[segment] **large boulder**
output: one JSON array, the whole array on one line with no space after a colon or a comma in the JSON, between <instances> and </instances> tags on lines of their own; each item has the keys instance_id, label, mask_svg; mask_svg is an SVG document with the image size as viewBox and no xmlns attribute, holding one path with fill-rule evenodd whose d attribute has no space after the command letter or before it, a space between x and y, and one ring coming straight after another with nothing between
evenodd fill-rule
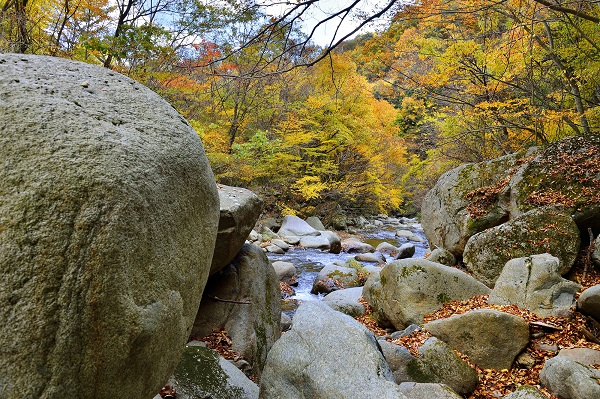
<instances>
[{"instance_id":1,"label":"large boulder","mask_svg":"<svg viewBox=\"0 0 600 399\"><path fill-rule=\"evenodd\" d=\"M478 373L462 359L447 345L436 338L429 338L422 346L418 348L419 356L417 357L411 355L405 347L383 340L379 340L380 347L393 373L396 383L400 384L404 382L431 383L440 383L446 385L459 394L467 396L474 391L478 383Z\"/></svg>"},{"instance_id":2,"label":"large boulder","mask_svg":"<svg viewBox=\"0 0 600 399\"><path fill-rule=\"evenodd\" d=\"M573 136L556 142L548 146L534 158L527 162L513 177L510 182L509 187L511 193L510 198L509 211L512 219L537 207L560 204L564 206L568 214L572 216L582 232L587 236L587 228L592 227L597 235L600 224L600 203L598 199L598 189L600 181L600 138L596 136L585 137Z\"/></svg>"},{"instance_id":3,"label":"large boulder","mask_svg":"<svg viewBox=\"0 0 600 399\"><path fill-rule=\"evenodd\" d=\"M278 234L283 237L288 236L295 236L299 237L306 236L319 236L320 232L311 226L306 222L300 218L296 216L290 215L286 215L284 218L280 228L278 231Z\"/></svg>"},{"instance_id":4,"label":"large boulder","mask_svg":"<svg viewBox=\"0 0 600 399\"><path fill-rule=\"evenodd\" d=\"M515 358L529 343L529 325L525 320L517 316L491 309L480 309L470 311L459 315L455 315L445 319L439 319L425 324L423 328L447 344L454 349L469 356L470 360L479 367L486 369L507 369L511 367Z\"/></svg>"},{"instance_id":5,"label":"large boulder","mask_svg":"<svg viewBox=\"0 0 600 399\"><path fill-rule=\"evenodd\" d=\"M266 360L267 353L273 344L280 336L281 306L279 281L273 267L260 247L250 244L245 244L232 263L211 277L208 281L192 331L192 337L198 338L206 336L216 330L226 330L231 337L233 350L251 364L253 374L259 375L263 368Z\"/></svg>"},{"instance_id":6,"label":"large boulder","mask_svg":"<svg viewBox=\"0 0 600 399\"><path fill-rule=\"evenodd\" d=\"M507 171L518 168L518 163L523 154L513 154L498 159L476 164L466 164L447 172L441 176L433 188L425 195L421 210L421 221L424 232L429 241L431 247L439 247L444 248L458 257L462 256L467 240L474 234L502 223L508 219L508 212L499 200L506 196L501 190L507 175ZM485 196L483 188L498 186L496 190L488 190L492 195Z\"/></svg>"},{"instance_id":7,"label":"large boulder","mask_svg":"<svg viewBox=\"0 0 600 399\"><path fill-rule=\"evenodd\" d=\"M260 383L260 398L295 399L356 398L358 393L367 393L371 398L406 399L394 382L392 374L384 358L378 348L374 335L354 319L318 302L305 302L297 309L291 330L285 333L275 344L271 350Z\"/></svg>"},{"instance_id":8,"label":"large boulder","mask_svg":"<svg viewBox=\"0 0 600 399\"><path fill-rule=\"evenodd\" d=\"M533 210L503 224L474 235L468 240L464 253L464 261L468 270L479 280L490 287L493 287L505 264L511 259L525 257L543 252L548 253L558 258L560 265L559 272L563 275L569 271L573 264L579 251L580 243L580 235L577 226L569 215L564 213L564 208L558 207L545 207Z\"/></svg>"},{"instance_id":9,"label":"large boulder","mask_svg":"<svg viewBox=\"0 0 600 399\"><path fill-rule=\"evenodd\" d=\"M119 397L150 398L163 386L177 364L192 325L211 265L219 214L218 193L200 140L191 126L172 107L152 91L133 80L105 68L58 58L26 55L0 54L0 156L0 276L0 390L5 398L114 398L117 386Z\"/></svg>"},{"instance_id":10,"label":"large boulder","mask_svg":"<svg viewBox=\"0 0 600 399\"><path fill-rule=\"evenodd\" d=\"M378 281L369 283L369 291L364 297L376 312L380 313L398 329L402 329L411 324L423 324L424 316L442 307L445 302L456 300L464 300L476 295L484 295L490 292L489 288L462 271L423 259L405 259L392 262L381 270ZM367 289L366 285L363 293Z\"/></svg>"},{"instance_id":11,"label":"large boulder","mask_svg":"<svg viewBox=\"0 0 600 399\"><path fill-rule=\"evenodd\" d=\"M540 380L542 384L558 397L565 399L583 399L600 398L600 371L589 367L563 356L556 356L546 361L540 375Z\"/></svg>"},{"instance_id":12,"label":"large boulder","mask_svg":"<svg viewBox=\"0 0 600 399\"><path fill-rule=\"evenodd\" d=\"M216 352L204 346L192 342L186 346L183 355L172 376L167 383L171 388L175 390L177 399L218 398L221 399L257 399L259 394L259 387L232 363L222 357ZM158 394L154 399L162 399Z\"/></svg>"},{"instance_id":13,"label":"large boulder","mask_svg":"<svg viewBox=\"0 0 600 399\"><path fill-rule=\"evenodd\" d=\"M600 284L593 286L588 288L582 292L577 301L577 308L583 313L588 315L592 317L598 321L600 321Z\"/></svg>"},{"instance_id":14,"label":"large boulder","mask_svg":"<svg viewBox=\"0 0 600 399\"><path fill-rule=\"evenodd\" d=\"M245 242L259 217L262 210L263 201L255 194L247 189L219 184L217 185L220 203L220 215L217 236L210 274L212 275L230 263L237 254Z\"/></svg>"},{"instance_id":15,"label":"large boulder","mask_svg":"<svg viewBox=\"0 0 600 399\"><path fill-rule=\"evenodd\" d=\"M569 315L570 308L575 305L575 294L583 287L576 283L562 278L559 272L559 260L554 256L547 254L541 254L523 258L513 259L506 263L488 299L488 303L498 305L507 305L514 304L521 308L527 309L541 317L558 316L565 317Z\"/></svg>"}]
</instances>

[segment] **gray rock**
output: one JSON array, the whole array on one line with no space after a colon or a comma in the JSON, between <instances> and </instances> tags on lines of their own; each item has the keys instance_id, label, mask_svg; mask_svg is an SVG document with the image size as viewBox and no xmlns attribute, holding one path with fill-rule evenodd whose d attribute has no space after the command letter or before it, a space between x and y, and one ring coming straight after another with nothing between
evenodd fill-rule
<instances>
[{"instance_id":1,"label":"gray rock","mask_svg":"<svg viewBox=\"0 0 600 399\"><path fill-rule=\"evenodd\" d=\"M446 385L459 394L467 396L474 391L478 382L478 374L446 344L435 338L430 338L419 349L419 357L412 356L405 347L383 340L378 341L385 357L393 373L396 383L400 384L404 382L433 383L440 383Z\"/></svg>"},{"instance_id":2,"label":"gray rock","mask_svg":"<svg viewBox=\"0 0 600 399\"><path fill-rule=\"evenodd\" d=\"M292 324L292 318L286 314L282 312L281 317L281 331L283 332L287 331L291 328Z\"/></svg>"},{"instance_id":3,"label":"gray rock","mask_svg":"<svg viewBox=\"0 0 600 399\"><path fill-rule=\"evenodd\" d=\"M343 240L341 244L342 246L342 250L347 253L361 253L374 252L375 248L369 244L362 242L356 238L348 238Z\"/></svg>"},{"instance_id":4,"label":"gray rock","mask_svg":"<svg viewBox=\"0 0 600 399\"><path fill-rule=\"evenodd\" d=\"M294 236L285 236L284 238L283 236L283 241L290 245L298 245L300 242L300 237Z\"/></svg>"},{"instance_id":5,"label":"gray rock","mask_svg":"<svg viewBox=\"0 0 600 399\"><path fill-rule=\"evenodd\" d=\"M311 248L325 250L330 250L330 243L328 239L322 235L317 236L304 236L300 237L299 246L305 248Z\"/></svg>"},{"instance_id":6,"label":"gray rock","mask_svg":"<svg viewBox=\"0 0 600 399\"><path fill-rule=\"evenodd\" d=\"M297 271L293 263L281 261L276 261L271 263L279 280L279 281L283 282L289 285L297 285Z\"/></svg>"},{"instance_id":7,"label":"gray rock","mask_svg":"<svg viewBox=\"0 0 600 399\"><path fill-rule=\"evenodd\" d=\"M335 291L330 293L323 298L323 302L335 310L346 314L352 317L357 317L362 316L365 312L365 307L357 300L362 297L362 287L354 287Z\"/></svg>"},{"instance_id":8,"label":"gray rock","mask_svg":"<svg viewBox=\"0 0 600 399\"><path fill-rule=\"evenodd\" d=\"M342 248L341 239L337 233L330 231L322 230L324 231L320 231L322 237L325 237L329 242L329 252L336 254L340 253Z\"/></svg>"},{"instance_id":9,"label":"gray rock","mask_svg":"<svg viewBox=\"0 0 600 399\"><path fill-rule=\"evenodd\" d=\"M359 392L366 393L373 398L406 399L394 382L390 369L379 350L374 335L351 317L335 311L320 302L304 302L297 310L291 330L284 334L275 344L269 353L266 367L261 377L260 388L260 398L295 399L356 398Z\"/></svg>"},{"instance_id":10,"label":"gray rock","mask_svg":"<svg viewBox=\"0 0 600 399\"><path fill-rule=\"evenodd\" d=\"M559 350L558 356L563 356L582 364L587 366L592 365L600 364L600 351L595 349L587 348L567 348Z\"/></svg>"},{"instance_id":11,"label":"gray rock","mask_svg":"<svg viewBox=\"0 0 600 399\"><path fill-rule=\"evenodd\" d=\"M511 368L512 364L516 357L529 343L529 324L520 317L491 309L478 309L444 319L435 320L424 325L424 329L443 341L453 348L467 355L473 363L482 368L505 369Z\"/></svg>"},{"instance_id":12,"label":"gray rock","mask_svg":"<svg viewBox=\"0 0 600 399\"><path fill-rule=\"evenodd\" d=\"M205 337L213 331L223 329L228 332L232 340L232 349L250 363L254 374L259 375L264 365L268 351L281 334L281 314L280 285L273 267L260 247L250 244L245 244L232 263L209 279L192 331L192 337Z\"/></svg>"},{"instance_id":13,"label":"gray rock","mask_svg":"<svg viewBox=\"0 0 600 399\"><path fill-rule=\"evenodd\" d=\"M571 307L575 305L575 294L583 287L576 283L562 278L559 272L559 260L548 253L524 258L513 259L507 262L492 291L487 303L499 305L507 305L514 304L522 308L527 309L541 317L558 316L565 317L569 315Z\"/></svg>"},{"instance_id":14,"label":"gray rock","mask_svg":"<svg viewBox=\"0 0 600 399\"><path fill-rule=\"evenodd\" d=\"M381 301L383 297L382 292L382 287L380 277L381 270L372 270L364 285L362 293L363 297L372 308L372 317L377 322L380 327L385 328L393 327L392 323L388 320L383 311L383 307Z\"/></svg>"},{"instance_id":15,"label":"gray rock","mask_svg":"<svg viewBox=\"0 0 600 399\"><path fill-rule=\"evenodd\" d=\"M261 238L261 235L257 232L255 230L251 230L249 234L247 239L251 242L259 242Z\"/></svg>"},{"instance_id":16,"label":"gray rock","mask_svg":"<svg viewBox=\"0 0 600 399\"><path fill-rule=\"evenodd\" d=\"M218 196L214 179L197 134L184 118L155 93L133 80L105 68L58 58L17 54L0 54L0 150L2 162L0 168L0 320L0 389L3 398L60 398L114 398L116 386L121 397L152 397L166 382L176 365L187 339L211 265L219 214Z\"/></svg>"},{"instance_id":17,"label":"gray rock","mask_svg":"<svg viewBox=\"0 0 600 399\"><path fill-rule=\"evenodd\" d=\"M282 248L276 245L268 245L264 248L266 251L267 252L277 254L284 254L285 252Z\"/></svg>"},{"instance_id":18,"label":"gray rock","mask_svg":"<svg viewBox=\"0 0 600 399\"><path fill-rule=\"evenodd\" d=\"M387 261L382 253L375 251L377 252L369 253L361 253L355 256L354 259L361 262L376 263L384 263Z\"/></svg>"},{"instance_id":19,"label":"gray rock","mask_svg":"<svg viewBox=\"0 0 600 399\"><path fill-rule=\"evenodd\" d=\"M399 248L398 253L396 258L399 259L404 259L411 258L415 253L415 245L411 243L403 243Z\"/></svg>"},{"instance_id":20,"label":"gray rock","mask_svg":"<svg viewBox=\"0 0 600 399\"><path fill-rule=\"evenodd\" d=\"M410 324L422 324L424 316L438 309L446 302L453 300L464 300L476 295L488 294L490 290L486 286L460 270L431 262L423 259L406 259L393 262L385 266L380 273L380 285L372 283L368 286L377 288L363 295L371 307L378 312L382 313L397 329L401 329Z\"/></svg>"},{"instance_id":21,"label":"gray rock","mask_svg":"<svg viewBox=\"0 0 600 399\"><path fill-rule=\"evenodd\" d=\"M233 364L222 357L216 352L206 347L187 345L180 361L167 384L176 390L178 399L218 398L227 399L257 399L259 395L259 387Z\"/></svg>"},{"instance_id":22,"label":"gray rock","mask_svg":"<svg viewBox=\"0 0 600 399\"><path fill-rule=\"evenodd\" d=\"M273 239L272 241L271 239L271 244L275 245L281 248L282 250L287 251L291 248L290 247L289 244L284 241L280 239Z\"/></svg>"},{"instance_id":23,"label":"gray rock","mask_svg":"<svg viewBox=\"0 0 600 399\"><path fill-rule=\"evenodd\" d=\"M421 237L411 231L407 230L399 230L395 232L396 237L397 237L406 239L410 241L418 242L423 243L421 242L425 242Z\"/></svg>"},{"instance_id":24,"label":"gray rock","mask_svg":"<svg viewBox=\"0 0 600 399\"><path fill-rule=\"evenodd\" d=\"M547 397L538 390L535 386L525 385L518 388L513 392L503 397L503 399L547 399Z\"/></svg>"},{"instance_id":25,"label":"gray rock","mask_svg":"<svg viewBox=\"0 0 600 399\"><path fill-rule=\"evenodd\" d=\"M583 399L600 398L600 385L598 382L600 379L600 371L583 365L563 356L557 356L546 361L540 375L540 380L542 384L558 397L565 399Z\"/></svg>"},{"instance_id":26,"label":"gray rock","mask_svg":"<svg viewBox=\"0 0 600 399\"><path fill-rule=\"evenodd\" d=\"M347 288L358 287L362 285L356 269L352 268L335 265L329 265L321 269L314 282L311 293L316 294L322 293L326 294L336 290Z\"/></svg>"},{"instance_id":27,"label":"gray rock","mask_svg":"<svg viewBox=\"0 0 600 399\"><path fill-rule=\"evenodd\" d=\"M387 242L381 242L375 249L376 251L381 253L389 257L390 258L395 258L398 254L399 248Z\"/></svg>"},{"instance_id":28,"label":"gray rock","mask_svg":"<svg viewBox=\"0 0 600 399\"><path fill-rule=\"evenodd\" d=\"M594 249L592 253L591 258L596 267L600 267L600 239L596 238L595 240Z\"/></svg>"},{"instance_id":29,"label":"gray rock","mask_svg":"<svg viewBox=\"0 0 600 399\"><path fill-rule=\"evenodd\" d=\"M479 280L490 287L493 287L505 264L511 259L525 257L542 252L546 252L558 258L560 262L559 272L563 275L569 271L573 264L578 253L580 244L579 231L576 224L569 215L564 215L564 208L554 207L546 207L533 210L519 217L498 226L472 236L467 243L464 253L464 261L469 271Z\"/></svg>"},{"instance_id":30,"label":"gray rock","mask_svg":"<svg viewBox=\"0 0 600 399\"><path fill-rule=\"evenodd\" d=\"M577 306L580 311L585 314L589 315L598 321L600 321L600 284L588 288L582 292L577 302Z\"/></svg>"},{"instance_id":31,"label":"gray rock","mask_svg":"<svg viewBox=\"0 0 600 399\"><path fill-rule=\"evenodd\" d=\"M425 383L405 382L400 385L400 389L409 399L462 399L463 397L459 395L450 388L442 384L432 383Z\"/></svg>"},{"instance_id":32,"label":"gray rock","mask_svg":"<svg viewBox=\"0 0 600 399\"><path fill-rule=\"evenodd\" d=\"M263 202L256 194L244 188L234 187L218 184L217 186L220 203L220 214L218 231L217 236L210 274L212 275L230 263L240 250L254 226L262 210Z\"/></svg>"},{"instance_id":33,"label":"gray rock","mask_svg":"<svg viewBox=\"0 0 600 399\"><path fill-rule=\"evenodd\" d=\"M457 264L455 256L450 252L442 248L435 248L427 258L430 261L442 264L448 266L453 266Z\"/></svg>"},{"instance_id":34,"label":"gray rock","mask_svg":"<svg viewBox=\"0 0 600 399\"><path fill-rule=\"evenodd\" d=\"M315 216L311 216L306 219L307 224L308 224L312 227L317 230L326 230L325 227L319 218Z\"/></svg>"},{"instance_id":35,"label":"gray rock","mask_svg":"<svg viewBox=\"0 0 600 399\"><path fill-rule=\"evenodd\" d=\"M292 215L286 215L283 220L281 227L278 231L279 236L283 237L286 236L296 236L300 237L307 236L316 236L320 235L319 231L311 226L306 222L300 218Z\"/></svg>"},{"instance_id":36,"label":"gray rock","mask_svg":"<svg viewBox=\"0 0 600 399\"><path fill-rule=\"evenodd\" d=\"M508 212L501 203L509 201L505 192L499 194L500 199L484 210L484 214L477 218L471 216L468 206L471 202L467 195L478 189L494 185L506 177L509 170L518 167L517 163L522 154L514 154L478 164L466 164L447 172L439 178L436 184L424 197L421 210L421 219L424 232L432 247L444 248L456 256L462 256L467 241L471 236L488 228L496 226L508 219Z\"/></svg>"}]
</instances>

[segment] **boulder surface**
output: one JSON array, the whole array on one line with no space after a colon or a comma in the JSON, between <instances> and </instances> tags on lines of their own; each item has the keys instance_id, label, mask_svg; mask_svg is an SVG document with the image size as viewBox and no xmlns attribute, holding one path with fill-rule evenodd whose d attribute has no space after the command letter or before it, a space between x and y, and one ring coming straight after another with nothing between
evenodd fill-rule
<instances>
[{"instance_id":1,"label":"boulder surface","mask_svg":"<svg viewBox=\"0 0 600 399\"><path fill-rule=\"evenodd\" d=\"M209 271L214 249L219 213L218 193L200 140L192 127L163 99L137 82L105 68L52 57L0 54L0 156L0 285L0 390L4 398L115 398L115 388L121 398L152 398L169 378L178 361L188 337Z\"/></svg>"},{"instance_id":2,"label":"boulder surface","mask_svg":"<svg viewBox=\"0 0 600 399\"><path fill-rule=\"evenodd\" d=\"M535 209L505 223L474 235L468 240L464 253L464 262L473 276L492 288L505 265L511 259L525 257L541 253L548 253L558 258L560 264L559 271L562 275L566 274L572 266L579 251L580 243L580 235L578 227L569 215L564 213L564 207L545 207Z\"/></svg>"},{"instance_id":3,"label":"boulder surface","mask_svg":"<svg viewBox=\"0 0 600 399\"><path fill-rule=\"evenodd\" d=\"M484 295L490 292L489 288L465 273L457 269L428 261L424 259L405 259L392 262L381 270L378 283L372 281L365 285L365 290L370 290L366 295L363 290L363 295L375 312L383 314L397 329L402 329L411 324L422 324L424 316L442 307L444 303L453 300L464 300L476 295Z\"/></svg>"},{"instance_id":4,"label":"boulder surface","mask_svg":"<svg viewBox=\"0 0 600 399\"><path fill-rule=\"evenodd\" d=\"M514 315L490 309L478 309L444 319L439 319L425 324L423 328L447 344L454 349L469 356L472 362L481 368L506 369L511 368L514 358L529 344L529 325L523 318Z\"/></svg>"},{"instance_id":5,"label":"boulder surface","mask_svg":"<svg viewBox=\"0 0 600 399\"><path fill-rule=\"evenodd\" d=\"M251 191L240 187L232 187L221 184L217 185L220 203L220 215L217 236L210 274L212 275L230 263L237 254L244 244L259 217L262 210L263 201L255 194Z\"/></svg>"},{"instance_id":6,"label":"boulder surface","mask_svg":"<svg viewBox=\"0 0 600 399\"><path fill-rule=\"evenodd\" d=\"M358 393L368 393L368 397L390 399L406 399L394 382L390 369L379 349L373 334L357 321L318 302L304 302L298 309L294 317L292 328L277 341L269 353L266 366L261 377L260 390L260 398L295 399L319 399L332 398L347 399L356 398Z\"/></svg>"},{"instance_id":7,"label":"boulder surface","mask_svg":"<svg viewBox=\"0 0 600 399\"><path fill-rule=\"evenodd\" d=\"M259 375L264 365L268 351L281 334L281 302L279 281L273 267L260 247L250 244L245 244L231 264L209 278L192 331L192 337L197 338L204 337L216 330L226 330L232 340L232 349L251 365L253 374Z\"/></svg>"},{"instance_id":8,"label":"boulder surface","mask_svg":"<svg viewBox=\"0 0 600 399\"><path fill-rule=\"evenodd\" d=\"M575 305L575 294L583 287L579 284L562 278L559 272L559 260L551 255L547 254L541 254L523 258L513 259L507 262L488 299L488 303L498 305L509 305L514 304L522 308L527 309L541 317L547 317L551 316L564 317L568 316L571 306Z\"/></svg>"}]
</instances>

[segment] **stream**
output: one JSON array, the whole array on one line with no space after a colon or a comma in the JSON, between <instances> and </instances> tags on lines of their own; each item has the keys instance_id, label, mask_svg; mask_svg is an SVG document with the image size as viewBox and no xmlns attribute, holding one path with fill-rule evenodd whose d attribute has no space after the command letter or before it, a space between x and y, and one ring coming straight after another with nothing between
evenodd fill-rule
<instances>
[{"instance_id":1,"label":"stream","mask_svg":"<svg viewBox=\"0 0 600 399\"><path fill-rule=\"evenodd\" d=\"M335 254L325 251L307 248L294 247L283 254L267 253L268 258L272 261L283 261L293 263L296 268L298 277L298 286L294 287L295 295L288 299L300 301L316 301L322 299L323 295L315 295L310 293L314 281L319 272L324 266L332 264L337 261L344 261L356 257L355 253L345 253ZM362 241L375 247L384 241L397 247L408 242L415 244L415 253L412 258L423 258L429 248L421 226L415 219L403 219L403 223L397 222L385 223L375 228L357 230L353 236L362 237ZM398 230L409 231L422 239L422 242L395 236ZM287 313L293 313L295 309L283 309Z\"/></svg>"}]
</instances>

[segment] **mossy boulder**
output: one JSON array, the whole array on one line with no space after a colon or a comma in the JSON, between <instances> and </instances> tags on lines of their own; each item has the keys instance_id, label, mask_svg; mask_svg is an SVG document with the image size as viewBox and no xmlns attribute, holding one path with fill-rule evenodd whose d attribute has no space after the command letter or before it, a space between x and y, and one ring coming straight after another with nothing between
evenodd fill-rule
<instances>
[{"instance_id":1,"label":"mossy boulder","mask_svg":"<svg viewBox=\"0 0 600 399\"><path fill-rule=\"evenodd\" d=\"M518 153L489 161L475 164L466 164L447 172L441 176L433 188L424 197L421 210L421 221L424 232L431 246L444 248L456 256L461 257L467 241L472 235L508 220L508 212L504 205L508 200L505 188L510 178L509 173L513 173L519 168L523 154Z\"/></svg>"},{"instance_id":2,"label":"mossy boulder","mask_svg":"<svg viewBox=\"0 0 600 399\"><path fill-rule=\"evenodd\" d=\"M369 291L365 298L374 311L379 313L397 329L402 329L411 324L423 324L424 316L442 307L445 302L456 300L464 300L476 295L488 294L491 290L483 284L467 274L457 269L434 263L424 259L405 259L392 262L381 270L378 280L369 282Z\"/></svg>"},{"instance_id":3,"label":"mossy boulder","mask_svg":"<svg viewBox=\"0 0 600 399\"><path fill-rule=\"evenodd\" d=\"M217 398L224 399L257 399L259 394L259 387L253 382L241 371L230 362L211 349L201 345L196 345L192 343L185 347L183 355L172 376L167 383L177 392L177 399ZM160 399L159 395L153 399Z\"/></svg>"},{"instance_id":4,"label":"mossy boulder","mask_svg":"<svg viewBox=\"0 0 600 399\"><path fill-rule=\"evenodd\" d=\"M587 228L592 227L596 236L600 231L600 137L570 137L549 145L533 159L526 163L512 178L509 187L511 192L509 210L512 219L533 209L548 205L561 205L565 207L567 213L571 215L581 231L587 235Z\"/></svg>"},{"instance_id":5,"label":"mossy boulder","mask_svg":"<svg viewBox=\"0 0 600 399\"><path fill-rule=\"evenodd\" d=\"M476 371L472 368L447 345L438 339L434 337L429 339L418 349L419 353L418 357L413 356L402 346L383 340L379 340L382 351L392 370L396 383L400 384L404 382L431 383L443 383L459 394L467 396L474 391L479 379Z\"/></svg>"},{"instance_id":6,"label":"mossy boulder","mask_svg":"<svg viewBox=\"0 0 600 399\"><path fill-rule=\"evenodd\" d=\"M541 253L548 253L559 259L559 273L563 275L569 271L575 261L580 245L580 234L576 224L563 208L550 206L533 210L507 222L472 236L467 243L464 253L464 263L473 276L492 288L507 262L511 259L525 257Z\"/></svg>"},{"instance_id":7,"label":"mossy boulder","mask_svg":"<svg viewBox=\"0 0 600 399\"><path fill-rule=\"evenodd\" d=\"M316 294L326 294L340 289L363 286L362 281L356 268L341 266L334 264L323 267L314 281L311 293Z\"/></svg>"}]
</instances>

